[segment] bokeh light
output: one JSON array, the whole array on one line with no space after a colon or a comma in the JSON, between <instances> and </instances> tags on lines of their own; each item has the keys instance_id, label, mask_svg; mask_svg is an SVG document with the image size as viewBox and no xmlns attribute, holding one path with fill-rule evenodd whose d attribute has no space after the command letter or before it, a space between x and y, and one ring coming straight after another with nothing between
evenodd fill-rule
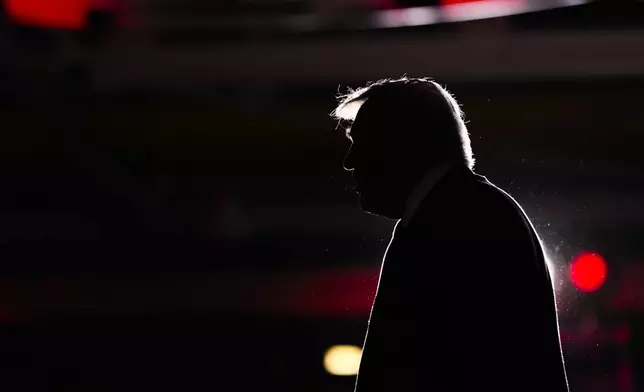
<instances>
[{"instance_id":1,"label":"bokeh light","mask_svg":"<svg viewBox=\"0 0 644 392\"><path fill-rule=\"evenodd\" d=\"M361 359L362 351L360 347L349 345L336 345L329 348L324 355L324 367L327 372L333 375L340 376L352 376L357 375Z\"/></svg>"},{"instance_id":2,"label":"bokeh light","mask_svg":"<svg viewBox=\"0 0 644 392\"><path fill-rule=\"evenodd\" d=\"M13 23L49 28L78 29L82 28L86 22L86 18L90 3L89 0L6 0L5 5L7 13Z\"/></svg>"},{"instance_id":3,"label":"bokeh light","mask_svg":"<svg viewBox=\"0 0 644 392\"><path fill-rule=\"evenodd\" d=\"M570 280L577 289L584 292L592 292L597 290L604 284L607 273L607 267L604 258L598 254L593 252L584 252L573 259L570 268Z\"/></svg>"}]
</instances>

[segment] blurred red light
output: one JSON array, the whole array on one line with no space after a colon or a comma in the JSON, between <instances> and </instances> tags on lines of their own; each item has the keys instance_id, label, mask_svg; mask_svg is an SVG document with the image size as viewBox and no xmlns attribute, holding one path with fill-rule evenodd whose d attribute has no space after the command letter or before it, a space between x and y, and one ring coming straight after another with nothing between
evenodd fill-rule
<instances>
[{"instance_id":1,"label":"blurred red light","mask_svg":"<svg viewBox=\"0 0 644 392\"><path fill-rule=\"evenodd\" d=\"M12 22L19 24L50 28L79 29L85 26L86 15L89 7L89 0L5 0L6 11Z\"/></svg>"},{"instance_id":2,"label":"blurred red light","mask_svg":"<svg viewBox=\"0 0 644 392\"><path fill-rule=\"evenodd\" d=\"M597 253L585 252L576 257L572 262L570 269L570 279L574 286L581 291L588 292L592 292L598 290L604 283L606 278L607 268L605 260L599 255Z\"/></svg>"},{"instance_id":3,"label":"blurred red light","mask_svg":"<svg viewBox=\"0 0 644 392\"><path fill-rule=\"evenodd\" d=\"M525 1L519 0L441 0L439 5L444 6L457 5L466 3L473 4L481 4L485 5L485 4L493 6L503 7L509 3L519 3Z\"/></svg>"},{"instance_id":4,"label":"blurred red light","mask_svg":"<svg viewBox=\"0 0 644 392\"><path fill-rule=\"evenodd\" d=\"M465 3L480 2L484 0L441 0L441 5L444 6L448 5Z\"/></svg>"}]
</instances>

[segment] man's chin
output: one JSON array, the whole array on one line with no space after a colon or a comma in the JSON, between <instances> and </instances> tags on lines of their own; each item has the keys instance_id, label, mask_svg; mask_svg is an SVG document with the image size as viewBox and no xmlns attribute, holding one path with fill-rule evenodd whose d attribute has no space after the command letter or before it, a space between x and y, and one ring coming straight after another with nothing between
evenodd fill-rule
<instances>
[{"instance_id":1,"label":"man's chin","mask_svg":"<svg viewBox=\"0 0 644 392\"><path fill-rule=\"evenodd\" d=\"M395 219L399 219L402 217L402 213L399 212L397 208L393 207L390 203L385 203L381 201L375 200L361 193L360 198L360 203L361 209L367 213L395 220Z\"/></svg>"}]
</instances>

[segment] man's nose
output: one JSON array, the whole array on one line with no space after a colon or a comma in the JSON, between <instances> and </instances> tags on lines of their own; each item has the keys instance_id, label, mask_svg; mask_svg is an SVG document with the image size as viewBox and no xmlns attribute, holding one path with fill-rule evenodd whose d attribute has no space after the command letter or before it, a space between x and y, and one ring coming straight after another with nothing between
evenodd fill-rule
<instances>
[{"instance_id":1,"label":"man's nose","mask_svg":"<svg viewBox=\"0 0 644 392\"><path fill-rule=\"evenodd\" d=\"M350 147L349 150L346 155L343 164L343 168L348 171L352 171L354 170L354 166L353 159L354 161L353 154L353 147Z\"/></svg>"}]
</instances>

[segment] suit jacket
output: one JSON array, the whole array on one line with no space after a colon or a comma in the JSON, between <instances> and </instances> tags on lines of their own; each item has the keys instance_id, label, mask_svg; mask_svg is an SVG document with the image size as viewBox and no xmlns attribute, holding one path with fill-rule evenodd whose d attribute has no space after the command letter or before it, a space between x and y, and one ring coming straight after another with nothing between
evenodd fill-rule
<instances>
[{"instance_id":1,"label":"suit jacket","mask_svg":"<svg viewBox=\"0 0 644 392\"><path fill-rule=\"evenodd\" d=\"M454 167L431 190L406 226L397 225L384 259L376 297L372 310L355 392L396 391L467 391L488 390L498 392L512 391L567 392L568 386L561 349L553 286L539 240L532 225L516 202L506 193L465 167Z\"/></svg>"}]
</instances>

